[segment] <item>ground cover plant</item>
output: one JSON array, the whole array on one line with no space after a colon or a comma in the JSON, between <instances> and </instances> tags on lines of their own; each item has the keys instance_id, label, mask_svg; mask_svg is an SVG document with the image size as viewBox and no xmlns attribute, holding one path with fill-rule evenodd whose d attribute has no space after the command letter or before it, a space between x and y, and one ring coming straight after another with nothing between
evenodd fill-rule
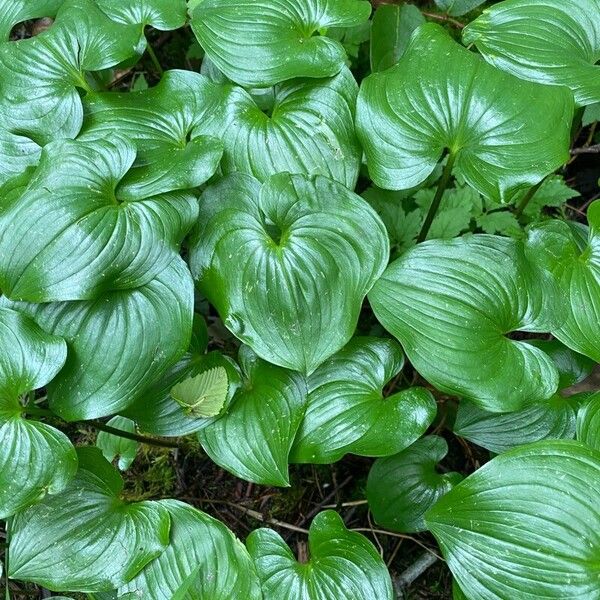
<instances>
[{"instance_id":1,"label":"ground cover plant","mask_svg":"<svg viewBox=\"0 0 600 600\"><path fill-rule=\"evenodd\" d=\"M600 600L600 387L595 377L600 351L600 0L438 0L413 4L326 0L0 0L0 578L4 600L47 597L96 600L390 600L394 598L474 600Z\"/></svg>"}]
</instances>

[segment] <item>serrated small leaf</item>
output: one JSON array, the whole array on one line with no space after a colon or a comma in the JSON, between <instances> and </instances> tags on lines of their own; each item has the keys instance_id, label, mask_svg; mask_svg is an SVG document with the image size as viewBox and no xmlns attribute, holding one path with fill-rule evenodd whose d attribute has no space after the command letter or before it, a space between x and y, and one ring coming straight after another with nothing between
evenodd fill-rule
<instances>
[{"instance_id":1,"label":"serrated small leaf","mask_svg":"<svg viewBox=\"0 0 600 600\"><path fill-rule=\"evenodd\" d=\"M383 561L372 544L364 536L348 530L338 514L330 510L319 513L311 524L308 542L309 561L305 564L298 563L284 540L273 530L263 528L252 532L245 543L255 563L262 586L264 597L270 600L339 600L349 598L353 600L392 600L394 596L391 579Z\"/></svg>"},{"instance_id":2,"label":"serrated small leaf","mask_svg":"<svg viewBox=\"0 0 600 600\"><path fill-rule=\"evenodd\" d=\"M197 375L184 379L171 388L171 397L182 407L184 411L197 417L212 417L217 415L222 409L227 399L228 385L227 371L222 367L215 367Z\"/></svg>"},{"instance_id":3,"label":"serrated small leaf","mask_svg":"<svg viewBox=\"0 0 600 600\"><path fill-rule=\"evenodd\" d=\"M508 211L500 211L496 212L488 213L478 216L476 219L477 226L484 232L488 234L495 234L514 235L521 231L521 228L517 219L513 213Z\"/></svg>"},{"instance_id":4,"label":"serrated small leaf","mask_svg":"<svg viewBox=\"0 0 600 600\"><path fill-rule=\"evenodd\" d=\"M576 436L578 440L595 449L600 451L600 391L593 394L579 410L577 414L577 432Z\"/></svg>"},{"instance_id":5,"label":"serrated small leaf","mask_svg":"<svg viewBox=\"0 0 600 600\"><path fill-rule=\"evenodd\" d=\"M59 495L50 497L14 517L11 528L9 574L11 578L35 583L53 591L69 590L86 592L107 591L120 587L133 578L143 567L162 553L169 544L170 517L166 508L159 502L148 501L127 503L120 497L124 484L118 473L103 457L98 448L81 448L79 452L79 471L68 487Z\"/></svg>"},{"instance_id":6,"label":"serrated small leaf","mask_svg":"<svg viewBox=\"0 0 600 600\"><path fill-rule=\"evenodd\" d=\"M537 183L568 160L573 103L572 94L565 88L550 87L520 80L488 65L479 57L459 45L439 26L427 22L416 30L404 55L396 65L384 72L373 74L362 81L357 106L357 133L365 151L370 175L376 185L389 189L404 189L413 187L425 180L434 169L447 148L454 163L454 172L483 195L508 202L519 192Z\"/></svg>"},{"instance_id":7,"label":"serrated small leaf","mask_svg":"<svg viewBox=\"0 0 600 600\"><path fill-rule=\"evenodd\" d=\"M190 242L190 265L200 290L217 309L226 327L264 359L287 368L309 373L346 343L353 334L364 297L382 271L388 259L389 247L384 225L366 202L340 184L320 176L311 177L281 173L272 177L262 186L257 180L242 174L230 174L205 191L201 199L199 220Z\"/></svg>"},{"instance_id":8,"label":"serrated small leaf","mask_svg":"<svg viewBox=\"0 0 600 600\"><path fill-rule=\"evenodd\" d=\"M265 485L289 486L288 459L293 442L305 409L307 391L304 377L296 373L271 365L257 357L249 347L242 346L239 357L245 383L235 394L225 413L216 420L198 432L198 438L204 449L214 462L242 479Z\"/></svg>"},{"instance_id":9,"label":"serrated small leaf","mask_svg":"<svg viewBox=\"0 0 600 600\"><path fill-rule=\"evenodd\" d=\"M308 401L305 413L294 442L291 457L292 462L311 463L332 463L338 461L347 453L369 456L386 456L399 452L411 444L423 434L436 415L437 407L434 399L428 390L418 387L408 387L385 397L383 391L384 386L400 372L405 362L401 347L393 340L368 337L355 337L341 350L322 364L308 379Z\"/></svg>"},{"instance_id":10,"label":"serrated small leaf","mask_svg":"<svg viewBox=\"0 0 600 600\"><path fill-rule=\"evenodd\" d=\"M371 10L370 3L360 0L205 0L192 11L191 27L206 53L221 71L231 80L248 87L267 87L293 78L306 77L322 78L336 75L344 65L346 55L342 45L328 37L314 34L329 27L349 27L360 24L368 20Z\"/></svg>"},{"instance_id":11,"label":"serrated small leaf","mask_svg":"<svg viewBox=\"0 0 600 600\"><path fill-rule=\"evenodd\" d=\"M106 460L112 463L116 459L118 459L117 466L122 471L127 471L135 459L139 448L139 442L110 433L103 431L99 431L96 442L96 446L101 450L103 455ZM131 420L125 417L119 416L115 416L107 422L107 425L118 430L130 433L136 433L135 423Z\"/></svg>"},{"instance_id":12,"label":"serrated small leaf","mask_svg":"<svg viewBox=\"0 0 600 600\"><path fill-rule=\"evenodd\" d=\"M600 2L596 0L508 0L495 4L484 11L483 15L469 24L463 31L464 44L475 44L485 59L495 66L522 78L546 84L566 86L571 88L579 105L583 106L600 101L600 83L597 62L600 50Z\"/></svg>"},{"instance_id":13,"label":"serrated small leaf","mask_svg":"<svg viewBox=\"0 0 600 600\"><path fill-rule=\"evenodd\" d=\"M448 565L469 600L489 600L503 598L517 598L524 600L579 598L593 600L600 598L598 583L598 558L600 551L600 490L598 483L600 476L600 453L578 442L562 440L540 442L517 448L495 458L444 495L426 515L426 523L438 541Z\"/></svg>"},{"instance_id":14,"label":"serrated small leaf","mask_svg":"<svg viewBox=\"0 0 600 600\"><path fill-rule=\"evenodd\" d=\"M370 54L371 72L383 71L396 63L405 51L412 33L417 27L425 22L425 18L416 6L405 4L399 6L390 4L382 4L377 9L372 20Z\"/></svg>"},{"instance_id":15,"label":"serrated small leaf","mask_svg":"<svg viewBox=\"0 0 600 600\"><path fill-rule=\"evenodd\" d=\"M138 575L119 590L119 599L131 592L133 597L154 600L230 600L237 598L245 600L261 600L260 584L251 559L244 546L223 523L192 507L176 500L164 500L160 504L169 511L171 519L170 543L166 551L142 570Z\"/></svg>"},{"instance_id":16,"label":"serrated small leaf","mask_svg":"<svg viewBox=\"0 0 600 600\"><path fill-rule=\"evenodd\" d=\"M571 188L566 184L563 177L557 175L553 175L545 179L540 187L529 201L523 212L523 214L531 218L538 218L544 207L552 207L557 208L563 206L565 202L581 195L578 191Z\"/></svg>"},{"instance_id":17,"label":"serrated small leaf","mask_svg":"<svg viewBox=\"0 0 600 600\"><path fill-rule=\"evenodd\" d=\"M367 499L375 521L380 525L394 531L409 533L427 530L423 516L434 503L464 477L460 473L452 472L442 474L437 472L436 466L447 454L449 448L443 438L436 436L428 436L418 440L400 453L376 460L370 470L367 481Z\"/></svg>"},{"instance_id":18,"label":"serrated small leaf","mask_svg":"<svg viewBox=\"0 0 600 600\"><path fill-rule=\"evenodd\" d=\"M412 364L425 379L444 392L468 398L486 410L497 412L515 411L533 402L547 399L557 390L558 372L550 357L533 345L507 338L505 333L517 330L547 332L554 322L554 288L543 273L527 260L522 244L513 239L486 235L473 235L453 240L432 240L416 246L391 264L369 293L369 301L378 319L400 342ZM510 387L505 386L509 379L512 383Z\"/></svg>"}]
</instances>

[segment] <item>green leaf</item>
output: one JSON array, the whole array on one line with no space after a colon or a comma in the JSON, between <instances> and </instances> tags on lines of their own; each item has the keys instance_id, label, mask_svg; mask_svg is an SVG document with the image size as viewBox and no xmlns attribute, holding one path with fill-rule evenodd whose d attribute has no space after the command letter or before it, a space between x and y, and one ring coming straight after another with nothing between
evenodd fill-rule
<instances>
[{"instance_id":1,"label":"green leaf","mask_svg":"<svg viewBox=\"0 0 600 600\"><path fill-rule=\"evenodd\" d=\"M121 499L123 482L118 473L102 456L97 448L83 448L79 450L79 471L63 494L50 497L14 517L11 528L9 577L32 582L54 591L107 591L120 587L130 580L147 564L160 555L169 545L170 512L159 502L148 501L128 503Z\"/></svg>"},{"instance_id":2,"label":"green leaf","mask_svg":"<svg viewBox=\"0 0 600 600\"><path fill-rule=\"evenodd\" d=\"M212 417L218 415L227 401L228 383L227 373L224 367L214 367L197 375L184 379L171 388L171 397L187 412L199 417Z\"/></svg>"},{"instance_id":3,"label":"green leaf","mask_svg":"<svg viewBox=\"0 0 600 600\"><path fill-rule=\"evenodd\" d=\"M447 14L451 16L461 16L473 10L485 2L485 0L434 0L437 7L442 10Z\"/></svg>"},{"instance_id":4,"label":"green leaf","mask_svg":"<svg viewBox=\"0 0 600 600\"><path fill-rule=\"evenodd\" d=\"M491 7L462 31L464 44L475 44L485 59L493 65L520 77L545 84L567 86L573 91L578 104L582 106L600 101L600 69L596 63L600 55L600 2L596 0L506 0Z\"/></svg>"},{"instance_id":5,"label":"green leaf","mask_svg":"<svg viewBox=\"0 0 600 600\"><path fill-rule=\"evenodd\" d=\"M362 81L357 108L357 132L364 148L371 177L376 186L392 189L405 189L418 185L432 172L447 149L455 160L454 172L483 195L507 202L517 193L537 183L568 160L573 103L572 96L567 89L543 86L520 80L488 65L479 57L460 46L439 26L429 23L419 27L400 61L385 72L374 74Z\"/></svg>"},{"instance_id":6,"label":"green leaf","mask_svg":"<svg viewBox=\"0 0 600 600\"><path fill-rule=\"evenodd\" d=\"M401 343L411 363L424 378L443 392L468 398L484 409L495 412L515 411L529 404L549 398L557 390L558 372L551 358L539 349L526 342L509 339L505 334L515 331L548 332L554 292L546 277L526 259L521 242L512 239L485 235L473 235L453 240L434 240L418 245L391 264L369 294L369 300L378 319Z\"/></svg>"},{"instance_id":7,"label":"green leaf","mask_svg":"<svg viewBox=\"0 0 600 600\"><path fill-rule=\"evenodd\" d=\"M523 600L582 598L593 600L600 598L598 557L600 550L600 490L597 484L600 474L600 454L578 442L561 440L540 442L521 447L496 457L442 497L426 516L426 523L437 539L450 569L467 597L471 599L516 598Z\"/></svg>"},{"instance_id":8,"label":"green leaf","mask_svg":"<svg viewBox=\"0 0 600 600\"><path fill-rule=\"evenodd\" d=\"M248 538L246 544L255 563L262 586L264 597L270 600L339 600L348 598L354 600L392 600L394 596L391 580L384 563L374 547L363 535L347 530L339 515L333 511L325 511L318 514L311 524L308 542L308 552L310 559L304 564L297 562L285 541L275 531L264 528L253 531Z\"/></svg>"},{"instance_id":9,"label":"green leaf","mask_svg":"<svg viewBox=\"0 0 600 600\"><path fill-rule=\"evenodd\" d=\"M11 133L12 132L0 128L0 186L8 182L13 178L18 176L25 172L28 168L38 164L41 153L41 148L37 143L25 136Z\"/></svg>"},{"instance_id":10,"label":"green leaf","mask_svg":"<svg viewBox=\"0 0 600 600\"><path fill-rule=\"evenodd\" d=\"M206 355L196 355L192 352L188 352L183 358L154 383L141 393L133 404L124 411L127 416L136 421L141 430L155 435L171 437L185 436L200 430L215 420L214 417L207 418L186 410L172 398L171 391L173 387L184 380L215 368L224 369L227 375L228 383L226 400L228 404L242 383L238 367L230 358L217 352L212 352Z\"/></svg>"},{"instance_id":11,"label":"green leaf","mask_svg":"<svg viewBox=\"0 0 600 600\"><path fill-rule=\"evenodd\" d=\"M195 188L207 181L216 171L223 152L223 145L218 139L199 135L198 125L215 101L209 95L212 91L206 79L195 73L184 71L167 71L156 87L136 92L105 92L89 94L84 101L85 118L80 139L94 141L105 138L112 140L115 135L123 136L135 144L137 151L136 161L119 188L119 194L124 199L136 199L165 191Z\"/></svg>"},{"instance_id":12,"label":"green leaf","mask_svg":"<svg viewBox=\"0 0 600 600\"><path fill-rule=\"evenodd\" d=\"M187 584L187 591L180 596L182 600L231 600L236 597L245 600L262 600L260 585L251 558L243 545L224 524L204 513L176 500L165 500L160 503L171 515L171 539L166 551L142 570L136 577L119 590L119 599L129 591L136 597L152 600L172 600L183 585Z\"/></svg>"},{"instance_id":13,"label":"green leaf","mask_svg":"<svg viewBox=\"0 0 600 600\"><path fill-rule=\"evenodd\" d=\"M47 424L24 420L20 397L26 393L44 386L56 376L66 360L67 348L64 339L47 334L28 318L10 309L0 308L0 519L5 519L44 497L46 493L53 494L61 492L72 478L77 468L77 460L74 448L64 434Z\"/></svg>"},{"instance_id":14,"label":"green leaf","mask_svg":"<svg viewBox=\"0 0 600 600\"><path fill-rule=\"evenodd\" d=\"M198 211L197 201L192 194L175 193L145 200L121 202L118 184L133 162L136 153L130 143L114 135L111 141L86 142L63 140L44 147L41 164L23 195L8 205L0 215L0 248L0 284L5 294L12 299L36 302L95 299L99 294L115 290L125 290L146 285L170 264L178 253L180 243L195 221Z\"/></svg>"},{"instance_id":15,"label":"green leaf","mask_svg":"<svg viewBox=\"0 0 600 600\"><path fill-rule=\"evenodd\" d=\"M81 126L83 114L80 91L89 91L90 87L85 76L86 72L107 69L143 51L144 39L137 25L122 25L111 20L90 0L64 0L55 21L50 29L32 38L0 44L0 86L2 93L0 100L0 122L4 128L16 134L25 135L43 145L57 138L70 138L76 136Z\"/></svg>"},{"instance_id":16,"label":"green leaf","mask_svg":"<svg viewBox=\"0 0 600 600\"><path fill-rule=\"evenodd\" d=\"M321 30L331 27L351 27L365 22L369 17L371 10L370 3L360 0L205 0L193 11L191 23L193 31L208 56L228 78L242 85L252 87L266 87L292 78L305 77L321 78L336 75L344 65L345 52L341 44L327 37L315 34Z\"/></svg>"},{"instance_id":17,"label":"green leaf","mask_svg":"<svg viewBox=\"0 0 600 600\"><path fill-rule=\"evenodd\" d=\"M44 17L55 17L64 0L0 0L0 43L8 41L12 29L20 23L28 20L37 19Z\"/></svg>"},{"instance_id":18,"label":"green leaf","mask_svg":"<svg viewBox=\"0 0 600 600\"><path fill-rule=\"evenodd\" d=\"M476 219L477 226L487 234L492 234L517 235L521 230L518 220L512 212L506 211L500 211L480 215Z\"/></svg>"},{"instance_id":19,"label":"green leaf","mask_svg":"<svg viewBox=\"0 0 600 600\"><path fill-rule=\"evenodd\" d=\"M405 51L412 33L420 25L424 23L425 19L417 7L406 3L400 6L383 4L377 8L372 21L370 53L370 63L372 72L382 71L396 64Z\"/></svg>"},{"instance_id":20,"label":"green leaf","mask_svg":"<svg viewBox=\"0 0 600 600\"><path fill-rule=\"evenodd\" d=\"M412 533L426 530L424 515L438 500L463 478L461 474L454 472L441 474L436 471L437 464L446 456L448 449L446 441L439 436L427 436L419 440L398 454L376 460L370 470L367 482L367 497L370 509L376 522L380 525L393 531Z\"/></svg>"},{"instance_id":21,"label":"green leaf","mask_svg":"<svg viewBox=\"0 0 600 600\"><path fill-rule=\"evenodd\" d=\"M115 414L133 403L146 387L159 377L185 352L191 336L193 305L193 283L184 262L177 257L160 275L143 287L127 291L107 293L91 301L39 304L10 303L3 299L4 305L14 306L33 317L43 329L66 339L69 346L69 354L64 368L48 387L48 397L52 410L66 420L71 421L90 419Z\"/></svg>"},{"instance_id":22,"label":"green leaf","mask_svg":"<svg viewBox=\"0 0 600 600\"><path fill-rule=\"evenodd\" d=\"M198 437L204 449L212 460L238 477L264 485L289 486L288 459L293 442L304 412L307 392L304 378L299 374L279 368L259 359L249 348L243 346L240 350L240 362L244 376L244 385L237 391L225 413L218 419L198 432Z\"/></svg>"},{"instance_id":23,"label":"green leaf","mask_svg":"<svg viewBox=\"0 0 600 600\"><path fill-rule=\"evenodd\" d=\"M401 347L393 340L368 337L355 337L341 350L322 364L308 379L308 404L292 450L292 462L313 463L330 463L339 461L347 452L365 456L386 456L399 452L411 444L423 434L436 415L437 406L430 392L423 388L415 387L402 390L389 396L384 396L383 387L400 372L405 362Z\"/></svg>"},{"instance_id":24,"label":"green leaf","mask_svg":"<svg viewBox=\"0 0 600 600\"><path fill-rule=\"evenodd\" d=\"M96 445L102 452L105 459L111 463L118 458L117 466L122 471L127 471L135 459L139 448L139 443L134 440L126 438L102 431L100 431L97 436ZM126 417L116 416L108 421L107 425L125 432L136 433L135 423Z\"/></svg>"},{"instance_id":25,"label":"green leaf","mask_svg":"<svg viewBox=\"0 0 600 600\"><path fill-rule=\"evenodd\" d=\"M560 306L557 312L561 317L560 326L552 328L552 334L570 348L591 358L596 362L600 362L600 347L598 342L600 332L600 201L595 201L588 207L589 236L587 244L576 235L567 223L557 220L547 221L529 230L527 242L527 246L532 257L551 274L560 292L556 294Z\"/></svg>"},{"instance_id":26,"label":"green leaf","mask_svg":"<svg viewBox=\"0 0 600 600\"><path fill-rule=\"evenodd\" d=\"M544 207L553 207L557 208L563 206L565 202L581 195L578 191L571 188L566 184L563 177L555 175L547 178L536 192L528 203L523 212L527 216L533 219L539 218Z\"/></svg>"},{"instance_id":27,"label":"green leaf","mask_svg":"<svg viewBox=\"0 0 600 600\"><path fill-rule=\"evenodd\" d=\"M577 432L576 436L578 440L600 452L600 392L595 392L579 410L577 416Z\"/></svg>"},{"instance_id":28,"label":"green leaf","mask_svg":"<svg viewBox=\"0 0 600 600\"><path fill-rule=\"evenodd\" d=\"M388 259L389 247L384 225L366 202L339 184L322 177L311 178L283 173L270 178L262 187L257 180L242 174L230 175L205 191L200 201L200 216L190 244L190 265L200 290L217 309L227 328L265 360L281 366L309 373L346 343L354 332L363 299L381 273Z\"/></svg>"},{"instance_id":29,"label":"green leaf","mask_svg":"<svg viewBox=\"0 0 600 600\"><path fill-rule=\"evenodd\" d=\"M556 395L542 402L538 402L518 411L506 413L492 413L484 410L469 402L461 401L453 430L455 434L497 454L525 444L547 439L571 439L575 437L576 412L573 405L569 400Z\"/></svg>"},{"instance_id":30,"label":"green leaf","mask_svg":"<svg viewBox=\"0 0 600 600\"><path fill-rule=\"evenodd\" d=\"M185 25L187 14L186 0L94 0L98 7L110 18L118 23L131 24L138 24L144 27L149 25L156 29L164 31L177 29Z\"/></svg>"},{"instance_id":31,"label":"green leaf","mask_svg":"<svg viewBox=\"0 0 600 600\"><path fill-rule=\"evenodd\" d=\"M600 102L589 105L585 108L582 119L582 126L587 126L592 124L597 121L600 121Z\"/></svg>"},{"instance_id":32,"label":"green leaf","mask_svg":"<svg viewBox=\"0 0 600 600\"><path fill-rule=\"evenodd\" d=\"M256 98L241 87L203 82L204 87L208 87L207 96L213 104L209 104L205 113L199 121L197 131L202 134L216 137L224 141L225 151L222 166L224 174L239 171L247 173L262 181L279 172L303 173L309 175L325 175L354 190L362 157L362 151L355 134L354 115L358 87L350 71L345 66L336 76L329 79L296 81L276 85L264 108L260 107Z\"/></svg>"}]
</instances>

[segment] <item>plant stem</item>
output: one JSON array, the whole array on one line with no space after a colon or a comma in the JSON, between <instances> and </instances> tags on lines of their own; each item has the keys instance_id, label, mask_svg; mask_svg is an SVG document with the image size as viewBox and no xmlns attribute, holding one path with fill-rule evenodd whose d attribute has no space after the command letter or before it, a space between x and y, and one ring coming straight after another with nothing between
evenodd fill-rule
<instances>
[{"instance_id":1,"label":"plant stem","mask_svg":"<svg viewBox=\"0 0 600 600\"><path fill-rule=\"evenodd\" d=\"M158 59L152 46L148 41L147 44L147 51L158 73L161 77L164 73L164 71Z\"/></svg>"},{"instance_id":2,"label":"plant stem","mask_svg":"<svg viewBox=\"0 0 600 600\"><path fill-rule=\"evenodd\" d=\"M405 593L409 586L430 567L438 561L437 557L430 553L424 553L409 567L398 576L394 581L394 586L396 589L397 597L401 599L405 597Z\"/></svg>"},{"instance_id":3,"label":"plant stem","mask_svg":"<svg viewBox=\"0 0 600 600\"><path fill-rule=\"evenodd\" d=\"M52 417L56 416L52 411L34 406L26 405L28 406L23 407L23 412L34 416L45 417Z\"/></svg>"},{"instance_id":4,"label":"plant stem","mask_svg":"<svg viewBox=\"0 0 600 600\"><path fill-rule=\"evenodd\" d=\"M178 448L180 445L176 442L162 439L158 439L142 435L121 430L110 426L100 421L85 421L84 423L98 430L114 435L139 442L144 444L167 448Z\"/></svg>"},{"instance_id":5,"label":"plant stem","mask_svg":"<svg viewBox=\"0 0 600 600\"><path fill-rule=\"evenodd\" d=\"M444 193L450 180L455 160L455 155L449 153L448 158L438 185L435 195L417 239L417 243L423 242L426 238L441 202Z\"/></svg>"},{"instance_id":6,"label":"plant stem","mask_svg":"<svg viewBox=\"0 0 600 600\"><path fill-rule=\"evenodd\" d=\"M446 14L433 13L424 11L421 11L423 15L432 19L448 23L459 29L462 29L466 26L461 22L452 18Z\"/></svg>"},{"instance_id":7,"label":"plant stem","mask_svg":"<svg viewBox=\"0 0 600 600\"><path fill-rule=\"evenodd\" d=\"M528 204L535 194L539 189L545 180L543 179L535 185L531 187L523 197L516 208L514 215L518 218L522 215L524 211Z\"/></svg>"}]
</instances>

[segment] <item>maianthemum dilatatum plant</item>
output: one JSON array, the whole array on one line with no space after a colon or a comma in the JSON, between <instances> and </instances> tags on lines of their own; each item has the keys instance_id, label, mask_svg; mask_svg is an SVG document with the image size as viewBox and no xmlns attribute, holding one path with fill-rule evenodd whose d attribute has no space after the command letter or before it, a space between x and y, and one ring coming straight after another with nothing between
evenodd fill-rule
<instances>
[{"instance_id":1,"label":"maianthemum dilatatum plant","mask_svg":"<svg viewBox=\"0 0 600 600\"><path fill-rule=\"evenodd\" d=\"M454 600L600 600L600 392L571 392L600 362L600 248L599 151L595 133L600 113L600 0L434 0L436 5L330 0L0 0L0 543L2 588L5 600L57 593L93 600L390 600L404 595L407 574L398 578L369 538L324 500L310 515L296 556L278 520L247 510L276 528L255 528L242 541L221 521L195 507L183 493L136 494L129 477L141 447L155 445L204 454L221 469L255 486L293 487L296 464L329 465L358 456L371 470L355 482L381 535L410 536L444 559L452 574ZM177 35L193 45L164 71L158 47ZM564 178L574 160L585 160L588 186L576 191ZM477 455L470 467L453 458L458 442ZM566 202L581 197L574 212Z\"/></svg>"}]
</instances>

